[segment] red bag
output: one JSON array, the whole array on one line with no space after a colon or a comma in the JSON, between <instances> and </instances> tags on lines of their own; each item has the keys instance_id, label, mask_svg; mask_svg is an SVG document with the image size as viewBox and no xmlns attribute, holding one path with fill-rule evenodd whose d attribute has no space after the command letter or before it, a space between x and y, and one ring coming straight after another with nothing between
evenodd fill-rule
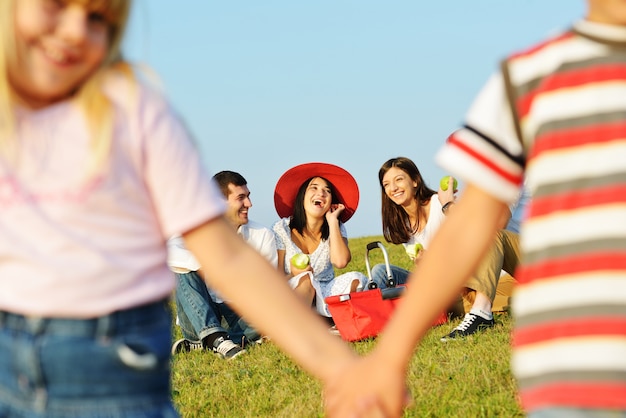
<instances>
[{"instance_id":1,"label":"red bag","mask_svg":"<svg viewBox=\"0 0 626 418\"><path fill-rule=\"evenodd\" d=\"M369 290L341 295L330 296L325 299L335 324L342 338L347 341L356 341L377 336L384 327L395 309L401 295L406 289L406 285L396 287L390 270L387 252L382 243L377 241L367 244L366 265L369 281L368 286ZM369 251L375 248L379 248L383 251L387 272L387 289L378 289L376 283L372 281L371 271L369 263ZM433 326L444 324L449 318L444 310L434 321Z\"/></svg>"}]
</instances>

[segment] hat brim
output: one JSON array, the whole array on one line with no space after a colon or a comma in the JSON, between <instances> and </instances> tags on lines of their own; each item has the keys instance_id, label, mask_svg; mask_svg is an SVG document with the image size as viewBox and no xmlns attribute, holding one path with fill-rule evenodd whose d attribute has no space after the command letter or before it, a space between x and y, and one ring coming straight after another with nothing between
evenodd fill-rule
<instances>
[{"instance_id":1,"label":"hat brim","mask_svg":"<svg viewBox=\"0 0 626 418\"><path fill-rule=\"evenodd\" d=\"M313 177L321 177L327 180L332 184L337 198L345 207L340 216L340 220L344 223L348 221L355 213L359 202L359 191L357 183L353 176L341 167L332 164L316 162L312 162L296 166L286 171L279 179L276 185L274 193L274 200L276 211L281 218L292 216L297 193L301 185L307 180Z\"/></svg>"}]
</instances>

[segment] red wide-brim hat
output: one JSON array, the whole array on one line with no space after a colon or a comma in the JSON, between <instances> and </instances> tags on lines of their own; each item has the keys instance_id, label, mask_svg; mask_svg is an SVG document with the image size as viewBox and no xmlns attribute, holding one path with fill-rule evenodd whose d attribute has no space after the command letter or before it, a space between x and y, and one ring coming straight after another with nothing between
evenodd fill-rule
<instances>
[{"instance_id":1,"label":"red wide-brim hat","mask_svg":"<svg viewBox=\"0 0 626 418\"><path fill-rule=\"evenodd\" d=\"M341 214L339 219L344 223L348 221L355 213L359 202L359 191L357 183L353 176L349 172L338 166L326 163L316 162L312 162L296 166L286 171L279 179L275 187L274 198L275 207L278 214L281 218L293 216L293 208L298 190L305 181L313 177L321 177L329 181L332 185L337 198L345 207Z\"/></svg>"}]
</instances>

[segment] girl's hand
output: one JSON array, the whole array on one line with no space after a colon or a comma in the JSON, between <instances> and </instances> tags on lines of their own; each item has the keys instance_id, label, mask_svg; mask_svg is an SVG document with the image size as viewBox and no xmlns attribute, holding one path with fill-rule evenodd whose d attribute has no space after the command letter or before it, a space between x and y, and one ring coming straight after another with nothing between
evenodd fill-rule
<instances>
[{"instance_id":1,"label":"girl's hand","mask_svg":"<svg viewBox=\"0 0 626 418\"><path fill-rule=\"evenodd\" d=\"M422 248L416 255L413 259L413 260L414 265L418 265L417 264L422 257L424 256L426 249Z\"/></svg>"},{"instance_id":2,"label":"girl's hand","mask_svg":"<svg viewBox=\"0 0 626 418\"><path fill-rule=\"evenodd\" d=\"M454 192L455 194L456 190L453 190L453 184L454 180L453 180L452 176L448 176L448 186L446 191L442 190L440 185L440 187L438 191L438 199L442 206L451 201L455 200Z\"/></svg>"},{"instance_id":3,"label":"girl's hand","mask_svg":"<svg viewBox=\"0 0 626 418\"><path fill-rule=\"evenodd\" d=\"M345 208L344 204L338 203L340 204L331 204L330 208L326 214L326 219L329 221L335 219L333 220L338 220L340 215Z\"/></svg>"},{"instance_id":4,"label":"girl's hand","mask_svg":"<svg viewBox=\"0 0 626 418\"><path fill-rule=\"evenodd\" d=\"M387 359L378 359L374 351L366 357L362 357L347 364L326 382L324 390L324 405L326 414L329 418L340 417L368 418L373 417L400 418L403 414L403 410L413 402L407 388L406 381L406 370L402 368L396 369L389 367Z\"/></svg>"},{"instance_id":5,"label":"girl's hand","mask_svg":"<svg viewBox=\"0 0 626 418\"><path fill-rule=\"evenodd\" d=\"M291 263L291 267L290 272L291 270L292 277L294 277L304 272L308 271L313 272L313 270L310 264L308 264L306 268L302 269L299 268L293 265L295 264Z\"/></svg>"}]
</instances>

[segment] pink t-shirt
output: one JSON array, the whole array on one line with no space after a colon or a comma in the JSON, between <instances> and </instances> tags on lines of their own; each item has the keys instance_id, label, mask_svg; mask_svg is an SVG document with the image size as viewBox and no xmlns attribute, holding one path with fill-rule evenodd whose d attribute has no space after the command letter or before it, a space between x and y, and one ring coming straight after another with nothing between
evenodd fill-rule
<instances>
[{"instance_id":1,"label":"pink t-shirt","mask_svg":"<svg viewBox=\"0 0 626 418\"><path fill-rule=\"evenodd\" d=\"M10 158L0 156L0 310L35 316L88 318L162 299L171 293L176 282L166 263L166 240L172 234L188 230L220 215L224 210L223 197L203 167L198 153L186 129L164 99L154 91L119 76L107 82L106 90L115 108L115 124L110 157L99 175L89 177L89 167L93 165L90 138L82 112L74 103L66 101L37 111L19 110L16 131L19 152Z\"/></svg>"}]
</instances>

